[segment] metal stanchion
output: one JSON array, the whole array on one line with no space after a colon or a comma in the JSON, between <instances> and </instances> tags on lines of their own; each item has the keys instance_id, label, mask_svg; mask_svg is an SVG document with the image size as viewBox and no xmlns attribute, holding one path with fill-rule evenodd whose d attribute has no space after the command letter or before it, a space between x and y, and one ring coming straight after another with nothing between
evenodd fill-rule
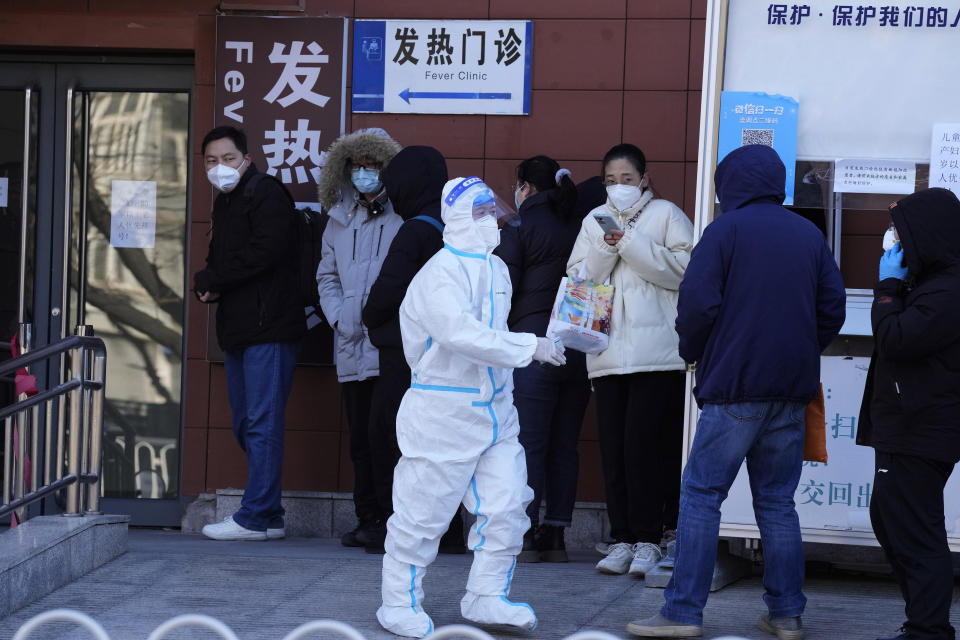
<instances>
[{"instance_id":1,"label":"metal stanchion","mask_svg":"<svg viewBox=\"0 0 960 640\"><path fill-rule=\"evenodd\" d=\"M105 394L105 384L106 358L105 354L99 354L94 357L93 379L101 384L100 388L94 391L89 413L90 419L89 427L91 436L90 441L90 465L89 470L97 475L98 479L88 487L86 514L100 515L100 501L102 482L102 448L103 426L103 406Z\"/></svg>"}]
</instances>

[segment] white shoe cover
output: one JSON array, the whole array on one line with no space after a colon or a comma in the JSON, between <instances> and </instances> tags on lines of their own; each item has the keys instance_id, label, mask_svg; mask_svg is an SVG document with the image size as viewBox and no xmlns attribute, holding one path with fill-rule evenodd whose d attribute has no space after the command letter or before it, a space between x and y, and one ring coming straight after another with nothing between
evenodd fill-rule
<instances>
[{"instance_id":1,"label":"white shoe cover","mask_svg":"<svg viewBox=\"0 0 960 640\"><path fill-rule=\"evenodd\" d=\"M534 629L537 624L537 618L531 606L525 603L516 603L508 600L506 596L483 596L468 592L461 600L461 613L463 617L470 621L482 624L502 624L514 626L528 630Z\"/></svg>"},{"instance_id":2,"label":"white shoe cover","mask_svg":"<svg viewBox=\"0 0 960 640\"><path fill-rule=\"evenodd\" d=\"M418 638L422 638L433 632L434 628L431 618L420 608L414 609L409 606L400 607L382 605L377 611L376 615L378 621L384 629L399 636Z\"/></svg>"}]
</instances>

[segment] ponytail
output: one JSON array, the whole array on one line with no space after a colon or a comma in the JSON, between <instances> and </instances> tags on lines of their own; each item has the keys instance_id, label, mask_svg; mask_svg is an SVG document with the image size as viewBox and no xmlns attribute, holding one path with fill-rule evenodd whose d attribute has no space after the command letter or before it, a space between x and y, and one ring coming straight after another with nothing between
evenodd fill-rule
<instances>
[{"instance_id":1,"label":"ponytail","mask_svg":"<svg viewBox=\"0 0 960 640\"><path fill-rule=\"evenodd\" d=\"M520 163L517 168L517 178L519 182L527 182L533 186L538 193L548 193L547 200L552 210L564 220L573 219L577 214L577 189L570 176L570 170L562 169L556 161L546 156L540 155L526 160Z\"/></svg>"}]
</instances>

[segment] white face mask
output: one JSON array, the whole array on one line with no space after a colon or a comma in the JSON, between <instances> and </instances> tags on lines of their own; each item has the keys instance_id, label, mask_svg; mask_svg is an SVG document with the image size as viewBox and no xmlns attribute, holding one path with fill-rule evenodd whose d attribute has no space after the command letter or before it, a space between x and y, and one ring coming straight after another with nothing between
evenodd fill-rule
<instances>
[{"instance_id":1,"label":"white face mask","mask_svg":"<svg viewBox=\"0 0 960 640\"><path fill-rule=\"evenodd\" d=\"M893 248L896 243L896 240L894 234L894 230L891 226L885 233L883 237L883 249L885 252Z\"/></svg>"},{"instance_id":2,"label":"white face mask","mask_svg":"<svg viewBox=\"0 0 960 640\"><path fill-rule=\"evenodd\" d=\"M492 249L498 246L500 242L500 230L495 218L491 216L485 216L475 221L482 239L485 245L488 249Z\"/></svg>"},{"instance_id":3,"label":"white face mask","mask_svg":"<svg viewBox=\"0 0 960 640\"><path fill-rule=\"evenodd\" d=\"M238 183L241 176L238 170L245 164L246 160L244 159L239 167L235 168L220 164L210 168L207 173L208 179L213 186L222 192L230 192Z\"/></svg>"},{"instance_id":4,"label":"white face mask","mask_svg":"<svg viewBox=\"0 0 960 640\"><path fill-rule=\"evenodd\" d=\"M628 209L639 201L643 192L640 187L634 185L614 184L606 187L607 195L611 202L618 211L623 211Z\"/></svg>"}]
</instances>

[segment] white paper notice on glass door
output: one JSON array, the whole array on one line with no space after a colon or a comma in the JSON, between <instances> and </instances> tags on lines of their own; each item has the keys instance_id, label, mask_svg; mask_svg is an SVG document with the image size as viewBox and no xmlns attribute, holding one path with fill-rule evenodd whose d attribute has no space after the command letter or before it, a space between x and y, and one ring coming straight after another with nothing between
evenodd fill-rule
<instances>
[{"instance_id":1,"label":"white paper notice on glass door","mask_svg":"<svg viewBox=\"0 0 960 640\"><path fill-rule=\"evenodd\" d=\"M929 186L949 189L960 196L960 123L935 123L933 127L931 145L931 153Z\"/></svg>"},{"instance_id":2,"label":"white paper notice on glass door","mask_svg":"<svg viewBox=\"0 0 960 640\"><path fill-rule=\"evenodd\" d=\"M131 248L151 248L155 246L156 212L156 181L111 180L111 226L110 243L112 247Z\"/></svg>"},{"instance_id":3,"label":"white paper notice on glass door","mask_svg":"<svg viewBox=\"0 0 960 640\"><path fill-rule=\"evenodd\" d=\"M0 207L8 207L8 199L9 179L6 177L0 177Z\"/></svg>"}]
</instances>

